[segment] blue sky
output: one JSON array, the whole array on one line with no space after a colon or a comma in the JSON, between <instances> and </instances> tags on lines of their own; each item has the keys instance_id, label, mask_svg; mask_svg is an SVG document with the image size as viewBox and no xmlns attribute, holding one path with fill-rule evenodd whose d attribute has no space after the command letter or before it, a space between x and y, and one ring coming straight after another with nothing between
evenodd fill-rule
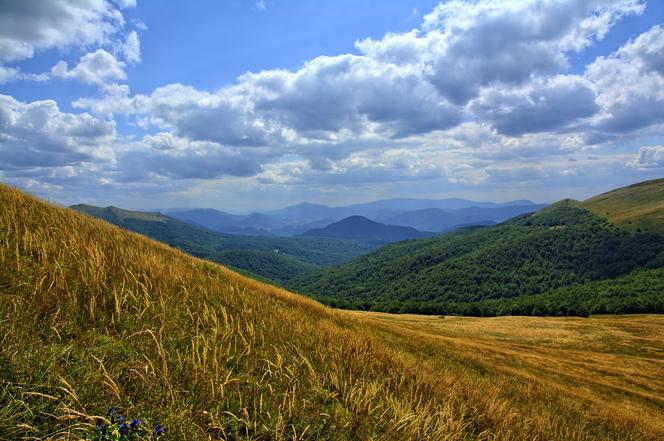
<instances>
[{"instance_id":1,"label":"blue sky","mask_svg":"<svg viewBox=\"0 0 664 441\"><path fill-rule=\"evenodd\" d=\"M499 201L526 198L547 203L565 197L584 198L604 190L664 175L664 3L652 0L434 1L204 1L188 2L79 0L75 2L51 1L0 2L0 179L63 204L82 202L147 209L201 205L239 212L275 208L304 201L335 205L396 197L460 197Z\"/></svg>"}]
</instances>

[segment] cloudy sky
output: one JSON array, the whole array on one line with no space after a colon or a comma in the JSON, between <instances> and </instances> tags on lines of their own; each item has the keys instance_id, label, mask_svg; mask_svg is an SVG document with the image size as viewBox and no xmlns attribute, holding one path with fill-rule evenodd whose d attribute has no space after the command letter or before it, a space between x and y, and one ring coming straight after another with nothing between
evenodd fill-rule
<instances>
[{"instance_id":1,"label":"cloudy sky","mask_svg":"<svg viewBox=\"0 0 664 441\"><path fill-rule=\"evenodd\" d=\"M524 198L548 203L564 197L584 198L621 185L664 176L664 3L660 0L539 0L435 1L339 0L332 2L308 0L240 0L179 2L120 0L0 0L0 180L63 204L82 202L139 209L197 206L240 212L276 208L304 201L336 205L396 197L460 197L498 201Z\"/></svg>"}]
</instances>

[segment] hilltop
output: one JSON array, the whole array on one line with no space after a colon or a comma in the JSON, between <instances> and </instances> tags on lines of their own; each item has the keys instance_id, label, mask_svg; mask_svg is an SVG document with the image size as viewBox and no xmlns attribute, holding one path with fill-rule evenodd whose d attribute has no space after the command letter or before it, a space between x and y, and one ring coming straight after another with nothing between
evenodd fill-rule
<instances>
[{"instance_id":1,"label":"hilltop","mask_svg":"<svg viewBox=\"0 0 664 441\"><path fill-rule=\"evenodd\" d=\"M366 217L358 216L351 216L322 228L310 230L302 234L302 236L321 237L364 241L372 243L384 243L395 242L409 239L429 237L435 233L422 232L410 227L387 225L377 222L372 221Z\"/></svg>"},{"instance_id":2,"label":"hilltop","mask_svg":"<svg viewBox=\"0 0 664 441\"><path fill-rule=\"evenodd\" d=\"M599 216L606 218L612 223L630 231L642 230L660 234L664 234L664 179L658 179L639 183L601 194L582 202L577 206L591 211Z\"/></svg>"},{"instance_id":3,"label":"hilltop","mask_svg":"<svg viewBox=\"0 0 664 441\"><path fill-rule=\"evenodd\" d=\"M247 278L218 265L198 259L144 237L69 210L49 205L5 186L0 186L0 407L0 439L88 439L95 430L95 421L112 407L124 414L140 417L148 440L150 427L158 421L166 428L166 439L375 439L398 440L530 439L534 437L575 440L625 439L654 440L664 434L661 423L661 386L649 351L636 348L644 385L621 382L587 386L583 375L564 370L542 376L540 367L517 362L518 352L505 347L498 363L479 355L467 358L467 347L473 341L418 333L403 327L326 308L315 301ZM633 359L622 354L585 353L578 356L604 360L623 360L625 367L634 365ZM642 318L638 338L643 339L645 327L659 329L656 318ZM568 359L567 350L547 349L547 358ZM621 345L627 334L602 333L607 340ZM512 365L520 369L504 369L506 359ZM502 344L499 340L489 343L494 350ZM614 364L603 367L613 373Z\"/></svg>"},{"instance_id":4,"label":"hilltop","mask_svg":"<svg viewBox=\"0 0 664 441\"><path fill-rule=\"evenodd\" d=\"M452 313L471 315L586 315L590 313L633 312L664 312L664 277L664 237L645 230L632 231L612 226L607 219L583 208L587 206L598 207L597 199L581 202L566 200L547 207L535 213L522 215L494 227L462 229L430 239L424 239L390 245L341 265L307 274L290 281L290 287L336 306L397 312ZM629 197L637 190L643 195L650 194L649 189L661 185L661 180L614 191L601 197L603 207L624 207L626 198L631 199L630 210L653 213L647 220L654 230L660 227L655 210L647 207L658 207L662 203L657 201L664 193L639 199Z\"/></svg>"}]
</instances>

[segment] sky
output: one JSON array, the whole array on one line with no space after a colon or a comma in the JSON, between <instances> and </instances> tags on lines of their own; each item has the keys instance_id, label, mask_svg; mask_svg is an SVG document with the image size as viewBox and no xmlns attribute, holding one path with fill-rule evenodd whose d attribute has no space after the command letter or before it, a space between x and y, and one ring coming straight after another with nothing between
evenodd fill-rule
<instances>
[{"instance_id":1,"label":"sky","mask_svg":"<svg viewBox=\"0 0 664 441\"><path fill-rule=\"evenodd\" d=\"M292 0L201 0L186 2L151 0L0 0L0 180L62 205L85 203L137 209L208 207L234 212L264 211L302 202L341 205L391 198L433 198L462 197L484 201L584 199L609 189L664 176L664 2L657 0L488 0L484 1Z\"/></svg>"}]
</instances>

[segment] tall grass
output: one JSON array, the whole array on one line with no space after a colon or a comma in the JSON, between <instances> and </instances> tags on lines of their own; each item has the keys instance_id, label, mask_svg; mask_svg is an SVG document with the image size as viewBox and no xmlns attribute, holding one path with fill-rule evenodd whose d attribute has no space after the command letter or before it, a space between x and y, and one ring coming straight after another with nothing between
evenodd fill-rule
<instances>
[{"instance_id":1,"label":"tall grass","mask_svg":"<svg viewBox=\"0 0 664 441\"><path fill-rule=\"evenodd\" d=\"M37 200L17 190L0 185L0 439L85 439L94 429L94 421L112 406L150 422L160 421L166 429L165 439L190 440L218 439L241 440L364 439L406 440L533 439L656 439L663 434L627 414L614 417L582 397L567 395L565 390L481 362L481 358L464 358L435 342L346 313L327 308L314 301L253 280L113 226Z\"/></svg>"}]
</instances>

